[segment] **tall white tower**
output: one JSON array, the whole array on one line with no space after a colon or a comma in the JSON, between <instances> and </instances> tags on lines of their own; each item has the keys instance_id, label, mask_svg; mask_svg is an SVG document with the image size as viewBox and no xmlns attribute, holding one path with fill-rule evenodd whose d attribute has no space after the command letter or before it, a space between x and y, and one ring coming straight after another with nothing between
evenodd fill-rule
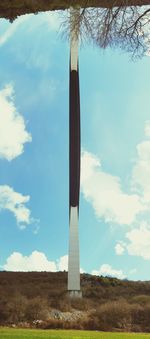
<instances>
[{"instance_id":1,"label":"tall white tower","mask_svg":"<svg viewBox=\"0 0 150 339\"><path fill-rule=\"evenodd\" d=\"M78 220L79 218L79 202L80 180L80 98L79 85L78 62L78 55L79 33L79 20L80 10L71 8L70 11L70 82L69 105L69 116L70 120L69 125L69 162L70 168L69 181L70 192L69 219L69 251L68 274L68 289L70 296L74 296L81 297L82 293L80 289L80 270L79 247Z\"/></svg>"}]
</instances>

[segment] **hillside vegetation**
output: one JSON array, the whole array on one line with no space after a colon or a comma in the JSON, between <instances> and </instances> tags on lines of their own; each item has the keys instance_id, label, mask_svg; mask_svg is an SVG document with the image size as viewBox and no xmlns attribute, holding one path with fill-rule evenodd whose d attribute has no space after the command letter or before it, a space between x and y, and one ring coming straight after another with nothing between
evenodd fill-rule
<instances>
[{"instance_id":1,"label":"hillside vegetation","mask_svg":"<svg viewBox=\"0 0 150 339\"><path fill-rule=\"evenodd\" d=\"M86 330L94 329L108 331L116 330L120 331L150 332L150 282L137 282L124 280L120 280L115 278L93 276L86 274L81 274L81 282L83 297L82 299L70 299L67 294L66 290L67 282L67 272L61 272L51 273L45 272L0 272L0 324L13 326L49 328L65 328L88 329Z\"/></svg>"}]
</instances>

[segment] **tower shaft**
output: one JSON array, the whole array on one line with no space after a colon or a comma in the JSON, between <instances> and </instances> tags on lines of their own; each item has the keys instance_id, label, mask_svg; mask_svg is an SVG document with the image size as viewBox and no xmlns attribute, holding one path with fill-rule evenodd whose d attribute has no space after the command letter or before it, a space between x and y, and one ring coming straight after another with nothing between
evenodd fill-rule
<instances>
[{"instance_id":1,"label":"tower shaft","mask_svg":"<svg viewBox=\"0 0 150 339\"><path fill-rule=\"evenodd\" d=\"M70 188L69 197L69 221L70 225L69 230L69 251L68 274L68 290L71 296L81 296L80 287L80 271L79 248L78 221L79 217L79 203L80 181L80 101L79 84L78 61L78 48L79 38L78 23L80 10L76 9L71 9L70 12L71 17L70 24L70 36L71 34L70 43L71 46L70 51L70 74L69 107L69 190Z\"/></svg>"}]
</instances>

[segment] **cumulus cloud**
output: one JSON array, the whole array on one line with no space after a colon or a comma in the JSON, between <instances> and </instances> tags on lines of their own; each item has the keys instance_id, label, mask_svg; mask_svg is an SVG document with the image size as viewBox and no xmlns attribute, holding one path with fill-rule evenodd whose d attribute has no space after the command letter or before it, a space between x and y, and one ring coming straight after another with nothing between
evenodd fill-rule
<instances>
[{"instance_id":1,"label":"cumulus cloud","mask_svg":"<svg viewBox=\"0 0 150 339\"><path fill-rule=\"evenodd\" d=\"M145 126L145 136L149 138L150 138L150 121L146 121Z\"/></svg>"},{"instance_id":2,"label":"cumulus cloud","mask_svg":"<svg viewBox=\"0 0 150 339\"><path fill-rule=\"evenodd\" d=\"M141 225L134 228L127 232L125 236L126 240L127 241L116 243L115 250L117 255L121 255L126 251L130 255L134 256L138 256L146 260L150 260L150 224L146 223L148 222L143 222L140 224Z\"/></svg>"},{"instance_id":3,"label":"cumulus cloud","mask_svg":"<svg viewBox=\"0 0 150 339\"><path fill-rule=\"evenodd\" d=\"M110 222L129 225L135 221L137 215L143 210L143 206L138 195L136 194L128 194L123 192L119 178L103 171L100 161L96 156L88 152L84 151L82 152L81 171L81 189L83 193L85 199L91 203L97 216L101 218L104 218L105 222Z\"/></svg>"},{"instance_id":4,"label":"cumulus cloud","mask_svg":"<svg viewBox=\"0 0 150 339\"><path fill-rule=\"evenodd\" d=\"M107 276L116 277L120 279L124 279L126 277L122 270L117 270L112 268L111 265L107 264L103 264L99 269L100 270L93 270L92 273L94 275L100 275Z\"/></svg>"},{"instance_id":5,"label":"cumulus cloud","mask_svg":"<svg viewBox=\"0 0 150 339\"><path fill-rule=\"evenodd\" d=\"M25 123L23 118L15 106L14 101L13 90L13 86L10 84L0 91L0 158L4 158L10 161L15 158L22 154L24 150L24 144L27 142L31 142L32 139L30 134L26 131Z\"/></svg>"},{"instance_id":6,"label":"cumulus cloud","mask_svg":"<svg viewBox=\"0 0 150 339\"><path fill-rule=\"evenodd\" d=\"M128 231L126 230L124 241L118 241L115 247L115 251L117 255L122 255L127 252L130 255L139 256L146 260L150 260L150 226L149 222L150 210L150 121L146 121L145 128L145 138L137 146L137 155L132 168L130 184L131 182L130 190L130 194L125 193L122 189L120 179L103 171L100 160L94 155L88 152L83 152L82 155L81 188L85 199L90 202L97 216L104 219L105 222L123 224L132 227L132 229L128 228Z\"/></svg>"},{"instance_id":7,"label":"cumulus cloud","mask_svg":"<svg viewBox=\"0 0 150 339\"><path fill-rule=\"evenodd\" d=\"M45 254L41 252L35 251L34 251L28 256L24 256L20 253L19 252L15 252L10 255L6 261L5 265L3 266L4 270L11 271L49 271L54 272L57 270L56 263L52 261L49 261Z\"/></svg>"},{"instance_id":8,"label":"cumulus cloud","mask_svg":"<svg viewBox=\"0 0 150 339\"><path fill-rule=\"evenodd\" d=\"M13 213L15 217L20 228L25 228L26 223L27 224L30 224L32 221L31 214L30 210L24 205L30 200L30 196L25 196L19 193L14 191L13 188L7 185L1 185L0 188L0 211L3 210L8 210Z\"/></svg>"},{"instance_id":9,"label":"cumulus cloud","mask_svg":"<svg viewBox=\"0 0 150 339\"><path fill-rule=\"evenodd\" d=\"M26 256L19 252L13 252L6 260L5 264L0 267L4 270L9 271L24 272L33 271L43 272L42 271L52 272L63 271L68 271L68 255L61 256L58 260L54 261L55 260L49 260L45 253L35 250L30 255ZM126 278L126 276L122 270L119 270L112 268L112 266L108 264L104 264L98 269L100 270L93 270L90 274L97 275L101 275L106 276L117 277L118 279L122 279ZM133 274L137 273L135 268L131 270L130 269L129 274ZM80 273L84 272L81 268Z\"/></svg>"},{"instance_id":10,"label":"cumulus cloud","mask_svg":"<svg viewBox=\"0 0 150 339\"><path fill-rule=\"evenodd\" d=\"M115 248L116 254L119 254L120 251L123 255L125 248L129 255L137 256L141 257L146 260L150 260L150 229L149 218L150 212L149 214L150 200L150 123L148 120L145 125L145 139L137 145L137 156L133 166L131 183L133 188L138 194L142 201L144 208L144 212L136 221L135 225L132 226L132 229L127 232L125 236L126 240L125 242L119 242Z\"/></svg>"},{"instance_id":11,"label":"cumulus cloud","mask_svg":"<svg viewBox=\"0 0 150 339\"><path fill-rule=\"evenodd\" d=\"M138 191L141 196L142 194L143 199L145 203L149 203L150 202L150 122L146 122L145 129L145 135L148 139L146 139L137 145L137 157L133 167L132 176L132 184L134 188Z\"/></svg>"},{"instance_id":12,"label":"cumulus cloud","mask_svg":"<svg viewBox=\"0 0 150 339\"><path fill-rule=\"evenodd\" d=\"M68 255L63 255L65 256L60 257L59 261L58 259L57 261L57 265L58 271L68 271Z\"/></svg>"},{"instance_id":13,"label":"cumulus cloud","mask_svg":"<svg viewBox=\"0 0 150 339\"><path fill-rule=\"evenodd\" d=\"M139 256L147 260L150 260L150 224L143 222L140 226L139 228L132 229L131 231L127 232L126 237L128 241L128 243L126 243L126 248L128 252L130 255Z\"/></svg>"},{"instance_id":14,"label":"cumulus cloud","mask_svg":"<svg viewBox=\"0 0 150 339\"><path fill-rule=\"evenodd\" d=\"M55 261L52 261L48 259L46 255L42 252L36 251L35 249L29 256L25 256L18 252L14 252L7 258L6 262L2 268L5 270L10 271L49 271L53 272L60 271L68 271L68 255L61 256L60 258ZM83 269L81 269L80 272L83 273Z\"/></svg>"},{"instance_id":15,"label":"cumulus cloud","mask_svg":"<svg viewBox=\"0 0 150 339\"><path fill-rule=\"evenodd\" d=\"M120 241L120 243L117 243L115 247L115 251L117 255L122 255L123 254L125 250L123 245Z\"/></svg>"},{"instance_id":16,"label":"cumulus cloud","mask_svg":"<svg viewBox=\"0 0 150 339\"><path fill-rule=\"evenodd\" d=\"M57 261L56 263L57 267L57 270L60 271L68 271L68 255L63 255L65 256L60 257ZM81 274L84 273L84 269L80 268L80 272Z\"/></svg>"}]
</instances>

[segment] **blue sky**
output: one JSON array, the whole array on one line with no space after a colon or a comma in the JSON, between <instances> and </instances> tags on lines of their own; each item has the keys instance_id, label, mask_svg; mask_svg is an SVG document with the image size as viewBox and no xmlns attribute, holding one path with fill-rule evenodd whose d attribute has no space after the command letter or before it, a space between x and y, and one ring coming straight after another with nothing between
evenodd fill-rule
<instances>
[{"instance_id":1,"label":"blue sky","mask_svg":"<svg viewBox=\"0 0 150 339\"><path fill-rule=\"evenodd\" d=\"M68 193L69 189L68 155L69 141L68 87L69 73L69 42L61 37L59 30L59 17L57 13L44 13L36 15L29 15L19 18L12 24L5 20L1 20L0 25L0 170L0 266L1 270L67 270L68 237L69 233ZM117 50L108 49L104 51L85 43L80 49L81 126L82 134L82 161L80 207L80 242L81 270L89 273L109 275L136 280L149 280L150 242L150 105L150 58L146 56L136 62L132 62L129 55Z\"/></svg>"}]
</instances>

